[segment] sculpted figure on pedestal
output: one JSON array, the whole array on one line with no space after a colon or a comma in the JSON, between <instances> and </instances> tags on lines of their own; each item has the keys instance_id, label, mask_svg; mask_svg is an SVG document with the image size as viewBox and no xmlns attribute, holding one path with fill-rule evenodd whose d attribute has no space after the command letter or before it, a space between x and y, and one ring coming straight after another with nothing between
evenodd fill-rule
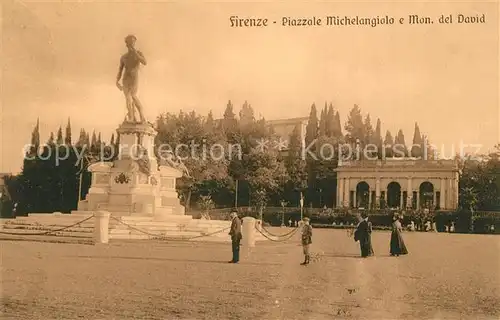
<instances>
[{"instance_id":1,"label":"sculpted figure on pedestal","mask_svg":"<svg viewBox=\"0 0 500 320\"><path fill-rule=\"evenodd\" d=\"M128 50L120 59L119 69L116 80L116 86L124 93L126 101L127 115L124 122L146 123L143 112L142 106L137 96L138 86L138 76L140 65L146 65L146 61L143 54L135 48L136 37L134 35L128 35L125 39L126 46ZM137 120L135 113L136 109L139 114L139 120ZM122 82L120 85L120 79Z\"/></svg>"}]
</instances>

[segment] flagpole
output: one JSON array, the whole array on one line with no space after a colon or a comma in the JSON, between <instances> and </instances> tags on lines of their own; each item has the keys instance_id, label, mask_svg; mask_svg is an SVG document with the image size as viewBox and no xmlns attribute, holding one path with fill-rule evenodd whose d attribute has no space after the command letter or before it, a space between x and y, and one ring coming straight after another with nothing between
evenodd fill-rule
<instances>
[{"instance_id":1,"label":"flagpole","mask_svg":"<svg viewBox=\"0 0 500 320\"><path fill-rule=\"evenodd\" d=\"M238 208L238 179L236 179L235 192L235 208Z\"/></svg>"}]
</instances>

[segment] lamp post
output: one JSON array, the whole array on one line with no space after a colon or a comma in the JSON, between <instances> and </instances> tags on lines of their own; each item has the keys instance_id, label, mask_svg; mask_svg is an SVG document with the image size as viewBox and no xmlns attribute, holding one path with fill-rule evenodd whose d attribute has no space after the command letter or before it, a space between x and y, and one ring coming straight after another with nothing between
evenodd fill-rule
<instances>
[{"instance_id":1,"label":"lamp post","mask_svg":"<svg viewBox=\"0 0 500 320\"><path fill-rule=\"evenodd\" d=\"M282 212L282 222L281 227L285 227L285 222L284 218L285 212L285 207L287 204L288 203L284 200L281 200Z\"/></svg>"},{"instance_id":2,"label":"lamp post","mask_svg":"<svg viewBox=\"0 0 500 320\"><path fill-rule=\"evenodd\" d=\"M304 200L303 195L301 190L300 195L300 207L301 217L301 221L303 218L303 210Z\"/></svg>"},{"instance_id":3,"label":"lamp post","mask_svg":"<svg viewBox=\"0 0 500 320\"><path fill-rule=\"evenodd\" d=\"M322 190L323 192L322 188L320 188L318 189L319 193L319 207L322 208L323 206L322 199L323 201L322 196Z\"/></svg>"}]
</instances>

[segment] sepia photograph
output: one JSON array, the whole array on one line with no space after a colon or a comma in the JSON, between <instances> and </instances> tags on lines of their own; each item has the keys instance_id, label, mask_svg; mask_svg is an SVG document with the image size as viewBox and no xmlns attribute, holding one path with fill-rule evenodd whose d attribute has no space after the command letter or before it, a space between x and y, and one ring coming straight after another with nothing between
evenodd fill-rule
<instances>
[{"instance_id":1,"label":"sepia photograph","mask_svg":"<svg viewBox=\"0 0 500 320\"><path fill-rule=\"evenodd\" d=\"M500 319L500 46L499 1L434 1L412 0L325 1L79 0L2 0L0 6L0 312L2 320L85 320L312 319Z\"/></svg>"}]
</instances>

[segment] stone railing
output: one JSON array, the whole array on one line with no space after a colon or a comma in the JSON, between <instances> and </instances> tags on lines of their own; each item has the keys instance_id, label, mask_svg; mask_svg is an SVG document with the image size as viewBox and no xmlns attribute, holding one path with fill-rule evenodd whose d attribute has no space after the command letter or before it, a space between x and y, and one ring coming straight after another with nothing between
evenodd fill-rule
<instances>
[{"instance_id":1,"label":"stone railing","mask_svg":"<svg viewBox=\"0 0 500 320\"><path fill-rule=\"evenodd\" d=\"M397 167L409 167L432 168L447 168L458 169L458 163L454 160L425 160L394 158L382 160L345 160L339 161L339 167L352 167L373 168L390 167L388 168Z\"/></svg>"}]
</instances>

